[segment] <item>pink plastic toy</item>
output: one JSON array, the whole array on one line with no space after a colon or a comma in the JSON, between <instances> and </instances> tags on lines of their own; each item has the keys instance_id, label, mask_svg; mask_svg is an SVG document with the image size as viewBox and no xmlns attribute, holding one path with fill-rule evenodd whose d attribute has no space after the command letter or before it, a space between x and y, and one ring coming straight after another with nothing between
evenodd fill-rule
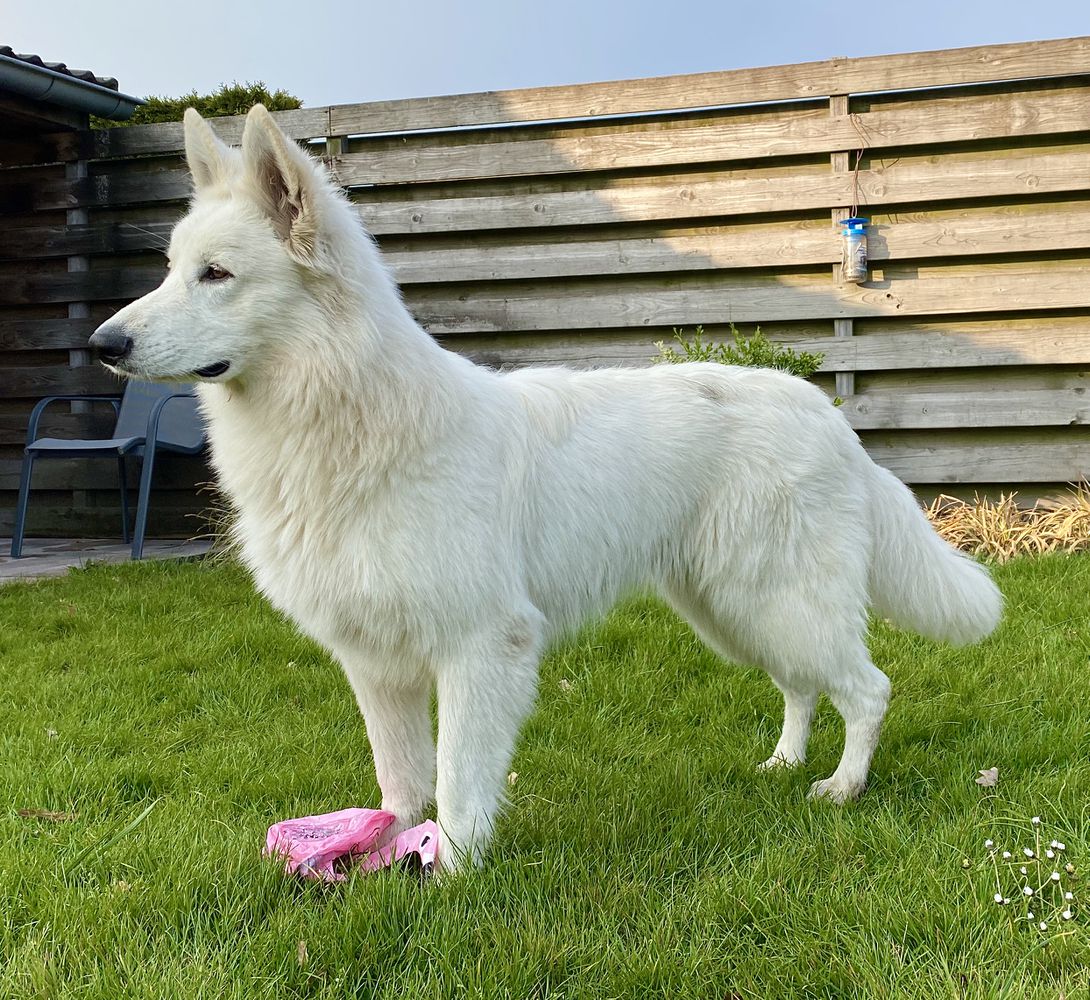
<instances>
[{"instance_id":1,"label":"pink plastic toy","mask_svg":"<svg viewBox=\"0 0 1090 1000\"><path fill-rule=\"evenodd\" d=\"M399 834L394 842L365 857L360 866L362 871L370 872L382 867L398 864L411 869L421 875L428 875L432 870L436 859L438 844L438 827L433 821L429 820Z\"/></svg>"},{"instance_id":2,"label":"pink plastic toy","mask_svg":"<svg viewBox=\"0 0 1090 1000\"><path fill-rule=\"evenodd\" d=\"M431 820L397 835L392 843L379 848L381 837L395 820L395 815L379 810L350 808L330 813L280 821L269 828L264 855L284 857L286 873L336 883L346 879L345 871L362 857L361 869L368 872L399 863L425 875L433 868L437 849L438 829Z\"/></svg>"}]
</instances>

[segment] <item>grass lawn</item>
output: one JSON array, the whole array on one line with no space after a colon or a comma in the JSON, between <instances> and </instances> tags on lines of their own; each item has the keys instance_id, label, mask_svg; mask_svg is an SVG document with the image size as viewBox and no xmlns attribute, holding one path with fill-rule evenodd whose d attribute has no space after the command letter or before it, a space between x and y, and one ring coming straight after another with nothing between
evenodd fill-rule
<instances>
[{"instance_id":1,"label":"grass lawn","mask_svg":"<svg viewBox=\"0 0 1090 1000\"><path fill-rule=\"evenodd\" d=\"M511 801L487 869L423 888L396 872L360 877L332 889L289 881L259 855L267 825L281 818L379 801L363 726L340 670L257 599L243 573L229 564L96 566L63 580L0 588L0 845L0 997L161 998L326 997L782 998L1087 997L1090 991L1090 914L1083 907L1042 934L991 901L996 884L983 839L1018 848L1032 841L1030 816L1042 815L1044 836L1066 842L1076 898L1090 906L1082 869L1090 870L1090 555L1018 561L996 569L1010 608L1001 632L977 648L953 650L879 626L872 637L876 660L893 678L894 697L866 796L844 809L804 798L810 781L833 771L842 741L839 719L827 702L820 709L807 766L793 773L756 774L778 736L781 700L764 674L719 663L678 620L651 601L631 602L545 661L538 706L518 747ZM998 787L986 791L973 782L979 768L999 767ZM61 816L21 816L19 810L48 810Z\"/></svg>"}]
</instances>

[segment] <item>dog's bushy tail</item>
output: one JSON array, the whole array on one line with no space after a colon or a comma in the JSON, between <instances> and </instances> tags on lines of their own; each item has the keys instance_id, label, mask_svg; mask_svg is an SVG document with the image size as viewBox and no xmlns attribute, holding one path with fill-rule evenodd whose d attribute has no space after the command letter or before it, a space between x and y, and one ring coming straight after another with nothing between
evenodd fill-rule
<instances>
[{"instance_id":1,"label":"dog's bushy tail","mask_svg":"<svg viewBox=\"0 0 1090 1000\"><path fill-rule=\"evenodd\" d=\"M1002 595L985 567L954 548L935 532L909 489L887 470L871 466L871 508L874 525L870 572L870 597L874 610L897 625L936 640L962 645L978 641L994 631L1002 614Z\"/></svg>"}]
</instances>

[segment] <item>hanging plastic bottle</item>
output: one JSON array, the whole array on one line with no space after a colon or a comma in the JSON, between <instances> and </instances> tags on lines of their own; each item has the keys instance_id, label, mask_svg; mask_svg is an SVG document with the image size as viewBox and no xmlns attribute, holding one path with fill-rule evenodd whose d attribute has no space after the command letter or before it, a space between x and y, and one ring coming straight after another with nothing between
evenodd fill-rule
<instances>
[{"instance_id":1,"label":"hanging plastic bottle","mask_svg":"<svg viewBox=\"0 0 1090 1000\"><path fill-rule=\"evenodd\" d=\"M869 220L861 217L851 217L842 221L842 252L841 275L843 281L857 283L866 282L868 271L867 242L866 227Z\"/></svg>"}]
</instances>

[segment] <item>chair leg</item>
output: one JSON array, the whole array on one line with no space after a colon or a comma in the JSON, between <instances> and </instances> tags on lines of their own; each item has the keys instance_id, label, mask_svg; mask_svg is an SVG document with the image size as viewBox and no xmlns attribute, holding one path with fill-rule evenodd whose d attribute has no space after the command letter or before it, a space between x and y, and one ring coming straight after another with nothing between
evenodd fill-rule
<instances>
[{"instance_id":1,"label":"chair leg","mask_svg":"<svg viewBox=\"0 0 1090 1000\"><path fill-rule=\"evenodd\" d=\"M137 560L141 558L147 521L151 485L155 454L154 449L148 447L144 453L138 497L138 502L135 529L133 535L131 558Z\"/></svg>"},{"instance_id":2,"label":"chair leg","mask_svg":"<svg viewBox=\"0 0 1090 1000\"><path fill-rule=\"evenodd\" d=\"M129 514L126 475L126 465L124 456L119 454L117 459L122 523L122 539L124 544L128 544L131 540L129 528Z\"/></svg>"},{"instance_id":3,"label":"chair leg","mask_svg":"<svg viewBox=\"0 0 1090 1000\"><path fill-rule=\"evenodd\" d=\"M34 461L34 454L27 451L24 455L14 522L11 546L11 558L20 558L23 541L26 513L28 504L32 469Z\"/></svg>"}]
</instances>

